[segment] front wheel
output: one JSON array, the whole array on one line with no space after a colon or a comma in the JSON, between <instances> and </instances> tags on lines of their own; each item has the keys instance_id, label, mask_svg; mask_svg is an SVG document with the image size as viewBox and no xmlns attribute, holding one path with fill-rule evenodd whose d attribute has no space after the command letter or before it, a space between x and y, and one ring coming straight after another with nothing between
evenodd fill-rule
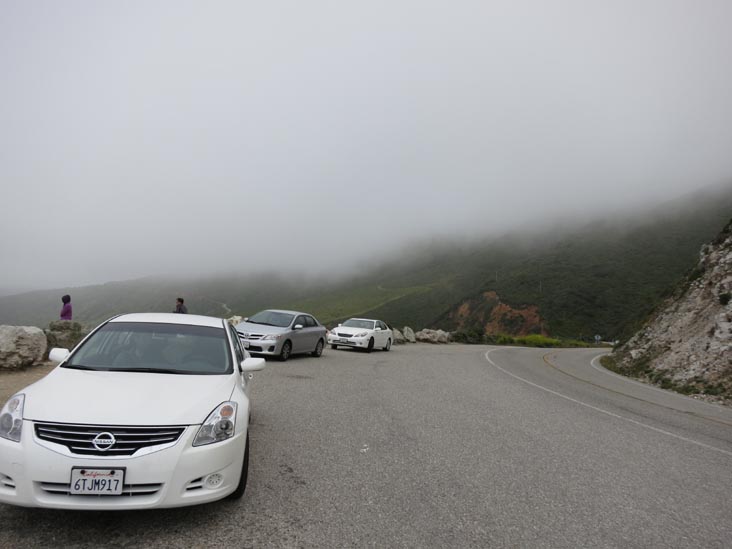
<instances>
[{"instance_id":1,"label":"front wheel","mask_svg":"<svg viewBox=\"0 0 732 549\"><path fill-rule=\"evenodd\" d=\"M383 350L388 352L390 350L392 342L390 338L389 338L386 345L383 349Z\"/></svg>"},{"instance_id":2,"label":"front wheel","mask_svg":"<svg viewBox=\"0 0 732 549\"><path fill-rule=\"evenodd\" d=\"M324 346L324 340L320 339L317 344L315 350L310 354L315 357L319 357L322 355Z\"/></svg>"},{"instance_id":3,"label":"front wheel","mask_svg":"<svg viewBox=\"0 0 732 549\"><path fill-rule=\"evenodd\" d=\"M292 350L292 345L290 341L289 340L284 343L279 356L280 360L280 361L284 362L287 361L291 354Z\"/></svg>"},{"instance_id":4,"label":"front wheel","mask_svg":"<svg viewBox=\"0 0 732 549\"><path fill-rule=\"evenodd\" d=\"M247 480L248 473L249 455L249 436L247 432L246 440L246 444L244 456L243 461L242 470L239 482L236 488L232 493L227 496L227 499L240 499L243 495L245 491Z\"/></svg>"},{"instance_id":5,"label":"front wheel","mask_svg":"<svg viewBox=\"0 0 732 549\"><path fill-rule=\"evenodd\" d=\"M371 353L374 347L374 339L373 337L369 340L367 348L364 350L368 353Z\"/></svg>"}]
</instances>

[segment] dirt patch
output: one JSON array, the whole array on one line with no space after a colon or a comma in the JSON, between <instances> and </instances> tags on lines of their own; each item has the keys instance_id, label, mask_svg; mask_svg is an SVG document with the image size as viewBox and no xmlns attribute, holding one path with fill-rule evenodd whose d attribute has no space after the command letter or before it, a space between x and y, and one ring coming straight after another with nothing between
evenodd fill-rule
<instances>
[{"instance_id":1,"label":"dirt patch","mask_svg":"<svg viewBox=\"0 0 732 549\"><path fill-rule=\"evenodd\" d=\"M0 408L15 393L47 375L56 365L55 363L48 362L22 369L7 371L9 370L0 370Z\"/></svg>"}]
</instances>

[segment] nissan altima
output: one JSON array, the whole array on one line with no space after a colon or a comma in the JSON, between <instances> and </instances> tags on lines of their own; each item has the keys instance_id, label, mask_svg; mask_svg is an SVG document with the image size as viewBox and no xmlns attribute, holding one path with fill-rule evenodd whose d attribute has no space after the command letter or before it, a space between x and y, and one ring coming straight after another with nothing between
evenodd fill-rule
<instances>
[{"instance_id":1,"label":"nissan altima","mask_svg":"<svg viewBox=\"0 0 732 549\"><path fill-rule=\"evenodd\" d=\"M97 510L136 509L193 505L229 497L242 497L246 485L249 455L250 387L254 371L264 368L264 359L249 357L233 327L221 319L192 315L148 313L120 315L100 325L71 352L58 348L51 350L50 359L61 363L44 378L13 395L0 412L0 501L21 506Z\"/></svg>"}]
</instances>

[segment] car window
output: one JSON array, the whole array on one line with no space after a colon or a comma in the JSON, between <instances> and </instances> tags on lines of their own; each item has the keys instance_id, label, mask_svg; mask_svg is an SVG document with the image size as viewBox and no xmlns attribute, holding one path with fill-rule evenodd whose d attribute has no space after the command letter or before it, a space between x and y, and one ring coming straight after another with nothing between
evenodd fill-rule
<instances>
[{"instance_id":1,"label":"car window","mask_svg":"<svg viewBox=\"0 0 732 549\"><path fill-rule=\"evenodd\" d=\"M372 330L375 328L375 322L370 320L356 319L349 319L342 325L345 327L349 327L365 329Z\"/></svg>"},{"instance_id":2,"label":"car window","mask_svg":"<svg viewBox=\"0 0 732 549\"><path fill-rule=\"evenodd\" d=\"M135 322L109 322L94 333L72 356L63 367L93 370L122 371L143 371L176 374L227 374L232 372L231 358L226 333L223 328L178 324Z\"/></svg>"},{"instance_id":3,"label":"car window","mask_svg":"<svg viewBox=\"0 0 732 549\"><path fill-rule=\"evenodd\" d=\"M305 316L306 326L309 327L313 327L317 326L317 324L314 318L310 316Z\"/></svg>"},{"instance_id":4,"label":"car window","mask_svg":"<svg viewBox=\"0 0 732 549\"><path fill-rule=\"evenodd\" d=\"M247 322L257 324L281 327L286 327L290 325L294 315L275 311L266 310L260 312L249 318Z\"/></svg>"},{"instance_id":5,"label":"car window","mask_svg":"<svg viewBox=\"0 0 732 549\"><path fill-rule=\"evenodd\" d=\"M304 315L301 315L297 317L294 323L294 325L301 325L304 327L306 326L306 322L305 317Z\"/></svg>"},{"instance_id":6,"label":"car window","mask_svg":"<svg viewBox=\"0 0 732 549\"><path fill-rule=\"evenodd\" d=\"M238 333L233 327L234 326L229 325L229 329L232 339L236 357L237 362L240 363L245 359L245 356L242 348L240 339Z\"/></svg>"}]
</instances>

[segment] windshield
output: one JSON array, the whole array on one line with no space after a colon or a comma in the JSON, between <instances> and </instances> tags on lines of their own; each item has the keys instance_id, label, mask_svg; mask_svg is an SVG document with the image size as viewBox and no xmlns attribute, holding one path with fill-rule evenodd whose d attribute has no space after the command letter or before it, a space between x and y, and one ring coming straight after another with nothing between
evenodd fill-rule
<instances>
[{"instance_id":1,"label":"windshield","mask_svg":"<svg viewBox=\"0 0 732 549\"><path fill-rule=\"evenodd\" d=\"M223 328L172 324L129 322L109 322L91 336L63 367L75 369L164 373L173 374L227 374L233 372L226 334Z\"/></svg>"},{"instance_id":2,"label":"windshield","mask_svg":"<svg viewBox=\"0 0 732 549\"><path fill-rule=\"evenodd\" d=\"M373 330L375 322L374 321L358 319L349 319L342 325L346 327L351 327L364 329Z\"/></svg>"},{"instance_id":3,"label":"windshield","mask_svg":"<svg viewBox=\"0 0 732 549\"><path fill-rule=\"evenodd\" d=\"M248 319L247 322L258 324L280 327L288 327L291 323L295 315L279 312L266 310L258 313Z\"/></svg>"}]
</instances>

